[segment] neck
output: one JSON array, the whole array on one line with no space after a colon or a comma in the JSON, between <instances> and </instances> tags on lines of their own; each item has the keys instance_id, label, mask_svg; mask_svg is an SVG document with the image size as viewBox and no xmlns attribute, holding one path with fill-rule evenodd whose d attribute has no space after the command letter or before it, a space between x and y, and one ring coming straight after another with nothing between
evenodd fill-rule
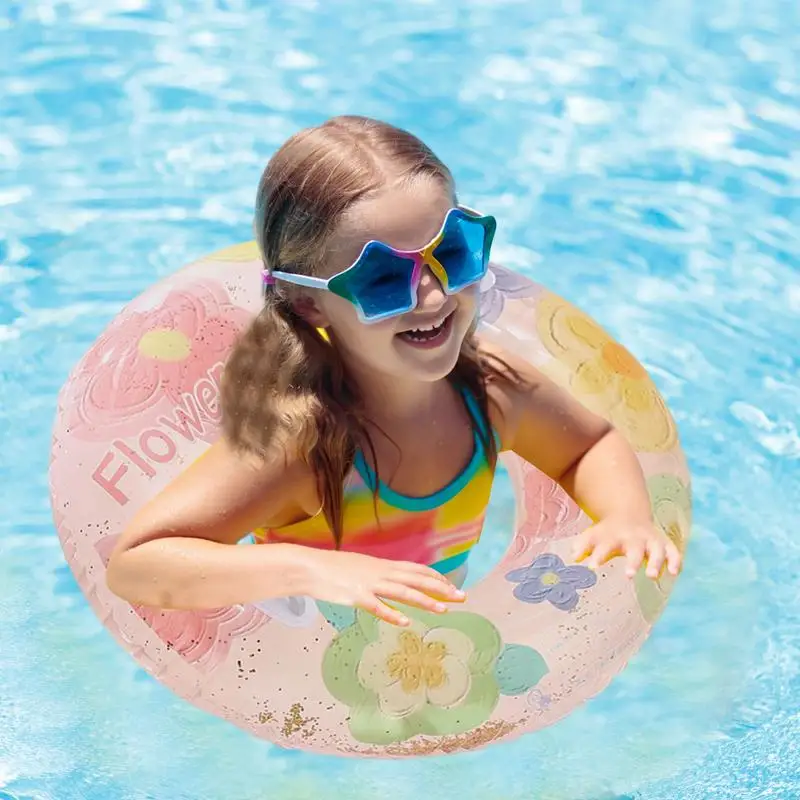
<instances>
[{"instance_id":1,"label":"neck","mask_svg":"<svg viewBox=\"0 0 800 800\"><path fill-rule=\"evenodd\" d=\"M431 382L423 381L411 382L402 378L371 373L368 378L355 375L362 397L367 418L382 428L433 417L437 408L441 408L443 398L449 395L452 390L446 378Z\"/></svg>"},{"instance_id":2,"label":"neck","mask_svg":"<svg viewBox=\"0 0 800 800\"><path fill-rule=\"evenodd\" d=\"M358 388L364 414L371 428L380 433L408 430L418 427L419 422L427 419L435 422L442 414L447 415L452 413L455 394L450 381L445 377L432 381L413 381L404 376L382 373L363 363L353 354L347 354L347 372Z\"/></svg>"}]
</instances>

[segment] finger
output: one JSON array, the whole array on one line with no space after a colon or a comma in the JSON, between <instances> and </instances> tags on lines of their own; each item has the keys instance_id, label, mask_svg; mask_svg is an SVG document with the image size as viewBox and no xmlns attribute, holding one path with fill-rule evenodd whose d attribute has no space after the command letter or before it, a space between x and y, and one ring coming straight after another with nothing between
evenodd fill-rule
<instances>
[{"instance_id":1,"label":"finger","mask_svg":"<svg viewBox=\"0 0 800 800\"><path fill-rule=\"evenodd\" d=\"M399 602L431 612L441 614L447 611L447 604L428 594L403 584L387 583L376 588L376 594L385 599L391 601Z\"/></svg>"},{"instance_id":2,"label":"finger","mask_svg":"<svg viewBox=\"0 0 800 800\"><path fill-rule=\"evenodd\" d=\"M406 627L411 623L407 616L398 610L391 607L376 597L372 597L362 603L358 604L361 608L388 623L402 627Z\"/></svg>"},{"instance_id":3,"label":"finger","mask_svg":"<svg viewBox=\"0 0 800 800\"><path fill-rule=\"evenodd\" d=\"M593 533L590 528L590 531L580 535L573 547L572 553L574 562L581 562L586 558L591 555L595 547L595 541Z\"/></svg>"},{"instance_id":4,"label":"finger","mask_svg":"<svg viewBox=\"0 0 800 800\"><path fill-rule=\"evenodd\" d=\"M596 569L608 562L613 557L620 554L618 541L604 541L597 544L593 552L588 564L592 569Z\"/></svg>"},{"instance_id":5,"label":"finger","mask_svg":"<svg viewBox=\"0 0 800 800\"><path fill-rule=\"evenodd\" d=\"M664 565L666 553L663 539L652 539L648 544L648 562L646 572L648 578L655 580L660 577Z\"/></svg>"},{"instance_id":6,"label":"finger","mask_svg":"<svg viewBox=\"0 0 800 800\"><path fill-rule=\"evenodd\" d=\"M682 566L682 555L675 543L670 540L666 546L666 553L669 572L674 576L678 575Z\"/></svg>"},{"instance_id":7,"label":"finger","mask_svg":"<svg viewBox=\"0 0 800 800\"><path fill-rule=\"evenodd\" d=\"M442 581L425 573L413 573L402 575L392 575L391 579L396 582L419 590L438 599L453 602L462 602L466 596L464 592L449 581Z\"/></svg>"},{"instance_id":8,"label":"finger","mask_svg":"<svg viewBox=\"0 0 800 800\"><path fill-rule=\"evenodd\" d=\"M629 578L634 576L641 566L645 555L645 548L644 544L635 543L627 548L627 557L626 574Z\"/></svg>"}]
</instances>

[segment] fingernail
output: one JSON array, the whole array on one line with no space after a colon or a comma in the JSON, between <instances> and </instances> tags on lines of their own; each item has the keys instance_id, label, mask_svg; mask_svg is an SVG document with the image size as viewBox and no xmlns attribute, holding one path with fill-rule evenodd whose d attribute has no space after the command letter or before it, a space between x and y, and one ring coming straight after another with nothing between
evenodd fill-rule
<instances>
[{"instance_id":1,"label":"fingernail","mask_svg":"<svg viewBox=\"0 0 800 800\"><path fill-rule=\"evenodd\" d=\"M440 613L446 611L447 607L445 604L441 603L437 603L435 607L435 610Z\"/></svg>"},{"instance_id":2,"label":"fingernail","mask_svg":"<svg viewBox=\"0 0 800 800\"><path fill-rule=\"evenodd\" d=\"M407 626L409 623L409 619L405 617L402 617L400 620L400 625L405 626Z\"/></svg>"},{"instance_id":3,"label":"fingernail","mask_svg":"<svg viewBox=\"0 0 800 800\"><path fill-rule=\"evenodd\" d=\"M465 596L465 592L461 590L457 590L453 593L458 597L463 597Z\"/></svg>"}]
</instances>

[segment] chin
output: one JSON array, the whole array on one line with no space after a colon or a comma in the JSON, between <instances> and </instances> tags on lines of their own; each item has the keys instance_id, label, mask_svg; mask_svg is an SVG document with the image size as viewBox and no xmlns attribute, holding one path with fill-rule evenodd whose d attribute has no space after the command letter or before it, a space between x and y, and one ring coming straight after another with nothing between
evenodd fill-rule
<instances>
[{"instance_id":1,"label":"chin","mask_svg":"<svg viewBox=\"0 0 800 800\"><path fill-rule=\"evenodd\" d=\"M458 361L463 337L460 337L457 346L455 341L451 343L440 352L420 354L420 355L404 353L400 359L399 374L406 379L424 382L436 382L447 377L454 369Z\"/></svg>"},{"instance_id":2,"label":"chin","mask_svg":"<svg viewBox=\"0 0 800 800\"><path fill-rule=\"evenodd\" d=\"M421 368L418 366L414 369L413 374L406 373L407 378L419 380L421 382L434 383L446 378L453 370L457 362L457 357L445 364L441 364L431 365L426 368Z\"/></svg>"}]
</instances>

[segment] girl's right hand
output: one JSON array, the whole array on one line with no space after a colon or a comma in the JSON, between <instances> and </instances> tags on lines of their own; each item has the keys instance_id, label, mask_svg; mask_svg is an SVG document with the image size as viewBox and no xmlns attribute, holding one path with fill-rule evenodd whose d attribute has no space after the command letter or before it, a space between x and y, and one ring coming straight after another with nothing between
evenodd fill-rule
<instances>
[{"instance_id":1,"label":"girl's right hand","mask_svg":"<svg viewBox=\"0 0 800 800\"><path fill-rule=\"evenodd\" d=\"M412 562L396 561L350 552L316 550L311 561L311 584L308 593L316 599L342 605L361 608L389 623L401 626L408 626L411 622L402 612L389 606L386 601L402 603L436 613L447 612L446 602L464 602L465 594L446 578L428 566Z\"/></svg>"}]
</instances>

